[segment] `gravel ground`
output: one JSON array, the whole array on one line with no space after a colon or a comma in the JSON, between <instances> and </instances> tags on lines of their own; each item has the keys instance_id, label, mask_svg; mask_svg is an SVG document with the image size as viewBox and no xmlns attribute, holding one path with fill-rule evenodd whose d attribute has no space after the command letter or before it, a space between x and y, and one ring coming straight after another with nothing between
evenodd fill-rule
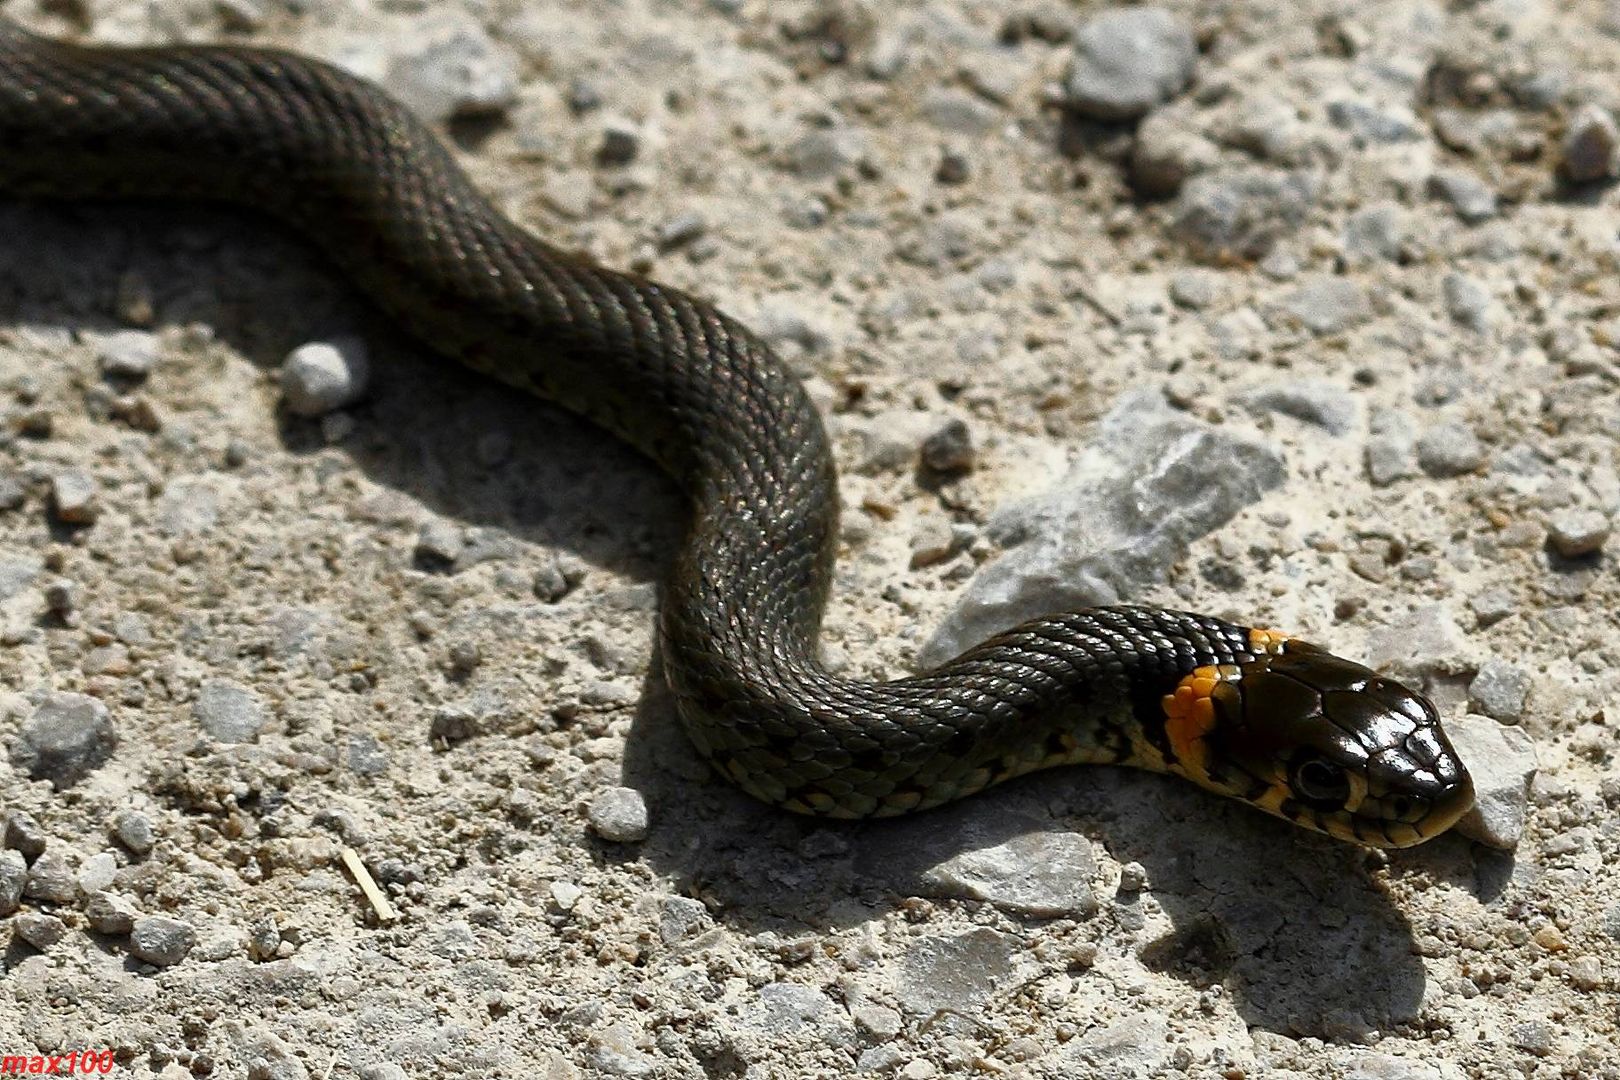
<instances>
[{"instance_id":1,"label":"gravel ground","mask_svg":"<svg viewBox=\"0 0 1620 1080\"><path fill-rule=\"evenodd\" d=\"M1125 597L1283 627L1397 671L1434 695L1481 782L1481 811L1459 832L1386 857L1308 835L1165 778L1101 769L1050 772L918 819L851 828L814 824L759 806L710 775L675 727L650 637L657 576L679 534L680 502L651 468L583 423L477 379L401 340L291 236L243 216L192 208L0 206L0 810L0 1054L112 1049L120 1075L266 1077L939 1077L1620 1078L1620 777L1614 766L1619 684L1620 307L1615 214L1620 4L1222 0L1110 11L1055 2L217 0L12 2L4 11L54 33L105 41L229 40L286 44L378 78L442 124L485 190L544 236L712 298L765 334L806 377L835 434L845 481L844 547L825 649L849 673L899 672L1032 610ZM363 862L391 911L362 895L344 854Z\"/></svg>"}]
</instances>

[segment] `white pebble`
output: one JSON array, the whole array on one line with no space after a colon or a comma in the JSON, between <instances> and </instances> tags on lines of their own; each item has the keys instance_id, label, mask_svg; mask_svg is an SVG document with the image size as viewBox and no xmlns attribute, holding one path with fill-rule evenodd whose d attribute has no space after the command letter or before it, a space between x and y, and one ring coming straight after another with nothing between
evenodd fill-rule
<instances>
[{"instance_id":1,"label":"white pebble","mask_svg":"<svg viewBox=\"0 0 1620 1080\"><path fill-rule=\"evenodd\" d=\"M316 417L354 403L364 396L369 382L369 363L364 342L354 337L339 337L332 340L307 343L290 352L282 371L282 384L285 404L290 411L299 416Z\"/></svg>"}]
</instances>

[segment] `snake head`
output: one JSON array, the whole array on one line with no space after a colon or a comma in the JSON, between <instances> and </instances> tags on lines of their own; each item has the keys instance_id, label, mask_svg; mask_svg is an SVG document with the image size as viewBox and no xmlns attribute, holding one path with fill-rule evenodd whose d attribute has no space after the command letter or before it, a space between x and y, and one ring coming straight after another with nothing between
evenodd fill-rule
<instances>
[{"instance_id":1,"label":"snake head","mask_svg":"<svg viewBox=\"0 0 1620 1080\"><path fill-rule=\"evenodd\" d=\"M1474 803L1472 780L1441 729L1436 709L1426 697L1365 667L1294 639L1278 639L1249 662L1201 668L1185 678L1165 701L1166 733L1175 758L1169 767L1208 789L1239 798L1306 828L1377 848L1415 846L1452 826Z\"/></svg>"}]
</instances>

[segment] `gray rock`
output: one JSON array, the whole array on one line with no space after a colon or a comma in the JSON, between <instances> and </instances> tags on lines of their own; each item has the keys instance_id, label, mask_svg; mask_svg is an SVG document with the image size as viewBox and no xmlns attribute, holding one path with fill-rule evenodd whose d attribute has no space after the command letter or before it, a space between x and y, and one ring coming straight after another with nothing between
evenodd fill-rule
<instances>
[{"instance_id":1,"label":"gray rock","mask_svg":"<svg viewBox=\"0 0 1620 1080\"><path fill-rule=\"evenodd\" d=\"M387 771L390 759L388 753L376 739L366 733L351 733L347 740L347 763L350 770L360 776L378 776Z\"/></svg>"},{"instance_id":2,"label":"gray rock","mask_svg":"<svg viewBox=\"0 0 1620 1080\"><path fill-rule=\"evenodd\" d=\"M1594 104L1583 106L1571 117L1560 144L1560 165L1566 177L1576 183L1586 183L1610 178L1616 174L1616 152L1620 147L1620 127L1608 111Z\"/></svg>"},{"instance_id":3,"label":"gray rock","mask_svg":"<svg viewBox=\"0 0 1620 1080\"><path fill-rule=\"evenodd\" d=\"M1552 514L1547 521L1548 538L1553 548L1560 556L1573 559L1592 555L1602 550L1611 533L1611 523L1608 516L1598 511L1575 509L1565 509Z\"/></svg>"},{"instance_id":4,"label":"gray rock","mask_svg":"<svg viewBox=\"0 0 1620 1080\"><path fill-rule=\"evenodd\" d=\"M424 569L446 569L454 566L461 557L466 547L464 532L459 525L440 519L432 519L421 525L415 548L415 558Z\"/></svg>"},{"instance_id":5,"label":"gray rock","mask_svg":"<svg viewBox=\"0 0 1620 1080\"><path fill-rule=\"evenodd\" d=\"M8 474L0 474L0 511L14 510L22 506L27 497L27 490L16 477Z\"/></svg>"},{"instance_id":6,"label":"gray rock","mask_svg":"<svg viewBox=\"0 0 1620 1080\"><path fill-rule=\"evenodd\" d=\"M787 171L805 180L814 181L831 179L853 168L866 155L866 144L858 133L848 128L817 129L805 133L786 149L782 164Z\"/></svg>"},{"instance_id":7,"label":"gray rock","mask_svg":"<svg viewBox=\"0 0 1620 1080\"><path fill-rule=\"evenodd\" d=\"M1525 825L1530 788L1537 769L1533 741L1522 728L1505 726L1487 717L1469 714L1448 718L1444 727L1457 753L1473 777L1476 793L1476 804L1455 827L1463 835L1492 847L1509 850L1517 846Z\"/></svg>"},{"instance_id":8,"label":"gray rock","mask_svg":"<svg viewBox=\"0 0 1620 1080\"><path fill-rule=\"evenodd\" d=\"M1330 380L1307 378L1276 385L1270 385L1245 393L1241 399L1249 408L1279 413L1321 428L1336 436L1343 436L1349 432L1356 419L1356 404L1354 398L1340 386Z\"/></svg>"},{"instance_id":9,"label":"gray rock","mask_svg":"<svg viewBox=\"0 0 1620 1080\"><path fill-rule=\"evenodd\" d=\"M73 864L64 856L51 849L41 855L30 867L24 889L24 896L36 900L59 905L75 904L79 896L77 877Z\"/></svg>"},{"instance_id":10,"label":"gray rock","mask_svg":"<svg viewBox=\"0 0 1620 1080\"><path fill-rule=\"evenodd\" d=\"M270 720L263 702L255 692L235 682L217 680L202 685L192 706L192 717L212 739L222 743L238 744L255 742Z\"/></svg>"},{"instance_id":11,"label":"gray rock","mask_svg":"<svg viewBox=\"0 0 1620 1080\"><path fill-rule=\"evenodd\" d=\"M1197 60L1197 46L1191 27L1172 12L1158 7L1131 7L1105 10L1083 22L1076 35L1073 56L1064 84L1066 105L1091 119L1113 122L1136 119L1177 94L1191 81Z\"/></svg>"},{"instance_id":12,"label":"gray rock","mask_svg":"<svg viewBox=\"0 0 1620 1080\"><path fill-rule=\"evenodd\" d=\"M131 933L139 913L129 901L118 895L103 891L89 893L86 899L84 911L87 922L94 931L107 935L122 936Z\"/></svg>"},{"instance_id":13,"label":"gray rock","mask_svg":"<svg viewBox=\"0 0 1620 1080\"><path fill-rule=\"evenodd\" d=\"M468 23L422 40L402 37L411 50L393 58L384 79L385 85L420 116L436 122L503 115L516 101L518 89L518 60L512 49L493 40L477 23Z\"/></svg>"},{"instance_id":14,"label":"gray rock","mask_svg":"<svg viewBox=\"0 0 1620 1080\"><path fill-rule=\"evenodd\" d=\"M49 779L58 790L73 786L109 759L118 744L118 735L106 705L96 698L74 693L54 692L46 695L29 720L24 723L11 750L12 763L36 779Z\"/></svg>"},{"instance_id":15,"label":"gray rock","mask_svg":"<svg viewBox=\"0 0 1620 1080\"><path fill-rule=\"evenodd\" d=\"M1470 597L1469 602L1470 608L1474 614L1479 628L1485 628L1491 626L1517 611L1518 605L1513 592L1505 587L1495 587Z\"/></svg>"},{"instance_id":16,"label":"gray rock","mask_svg":"<svg viewBox=\"0 0 1620 1080\"><path fill-rule=\"evenodd\" d=\"M1369 423L1369 436L1365 456L1369 480L1376 486L1385 486L1397 480L1417 475L1416 438L1411 419L1405 414L1396 410L1381 408L1373 411Z\"/></svg>"},{"instance_id":17,"label":"gray rock","mask_svg":"<svg viewBox=\"0 0 1620 1080\"><path fill-rule=\"evenodd\" d=\"M369 361L365 343L357 337L346 336L324 341L310 342L297 347L288 355L280 375L286 407L295 415L314 418L359 401L366 392L369 380Z\"/></svg>"},{"instance_id":18,"label":"gray rock","mask_svg":"<svg viewBox=\"0 0 1620 1080\"><path fill-rule=\"evenodd\" d=\"M1090 914L1096 906L1090 884L1096 870L1090 843L1078 833L1054 828L1049 819L1016 810L1005 810L991 818L967 809L947 808L914 821L897 822L863 846L857 861L857 872L901 891L930 896L987 901L1006 911L1042 918Z\"/></svg>"},{"instance_id":19,"label":"gray rock","mask_svg":"<svg viewBox=\"0 0 1620 1080\"><path fill-rule=\"evenodd\" d=\"M1456 272L1447 274L1443 281L1442 286L1447 312L1455 323L1477 332L1488 330L1493 302L1489 290L1476 279Z\"/></svg>"},{"instance_id":20,"label":"gray rock","mask_svg":"<svg viewBox=\"0 0 1620 1080\"><path fill-rule=\"evenodd\" d=\"M1340 99L1328 103L1326 111L1329 119L1336 127L1346 131L1365 144L1383 144L1416 141L1423 137L1415 114L1404 105L1376 104L1366 101L1350 99Z\"/></svg>"},{"instance_id":21,"label":"gray rock","mask_svg":"<svg viewBox=\"0 0 1620 1080\"><path fill-rule=\"evenodd\" d=\"M1155 198L1167 198L1178 193L1190 178L1214 169L1220 162L1220 148L1190 124L1186 117L1175 115L1173 110L1163 110L1146 116L1137 130L1130 161L1131 183L1142 194Z\"/></svg>"},{"instance_id":22,"label":"gray rock","mask_svg":"<svg viewBox=\"0 0 1620 1080\"><path fill-rule=\"evenodd\" d=\"M1318 335L1328 335L1342 332L1367 321L1372 315L1371 305L1364 291L1352 281L1341 277L1322 275L1312 277L1280 301L1279 308L1284 315Z\"/></svg>"},{"instance_id":23,"label":"gray rock","mask_svg":"<svg viewBox=\"0 0 1620 1080\"><path fill-rule=\"evenodd\" d=\"M1159 581L1192 540L1216 528L1284 479L1284 462L1273 446L1246 441L1169 408L1156 390L1144 389L1123 394L1100 424L1098 435L1069 475L1046 494L998 511L990 530L1013 549L980 571L922 652L921 663L941 662L991 634L1035 615L1116 602L1133 597L1149 584Z\"/></svg>"},{"instance_id":24,"label":"gray rock","mask_svg":"<svg viewBox=\"0 0 1620 1080\"><path fill-rule=\"evenodd\" d=\"M50 497L52 510L57 520L70 525L89 525L99 518L98 485L90 474L82 470L73 469L54 473L50 479Z\"/></svg>"},{"instance_id":25,"label":"gray rock","mask_svg":"<svg viewBox=\"0 0 1620 1080\"><path fill-rule=\"evenodd\" d=\"M1416 443L1417 462L1425 474L1440 478L1453 477L1475 472L1485 464L1487 454L1484 446L1470 427L1458 422L1444 422L1433 427L1423 434Z\"/></svg>"},{"instance_id":26,"label":"gray rock","mask_svg":"<svg viewBox=\"0 0 1620 1080\"><path fill-rule=\"evenodd\" d=\"M1369 634L1366 652L1368 666L1381 670L1390 669L1409 675L1457 675L1470 669L1467 639L1444 604L1432 603L1414 609Z\"/></svg>"},{"instance_id":27,"label":"gray rock","mask_svg":"<svg viewBox=\"0 0 1620 1080\"><path fill-rule=\"evenodd\" d=\"M14 849L21 853L26 860L38 858L47 848L47 837L43 830L31 816L21 811L13 811L5 815L4 844L7 849Z\"/></svg>"},{"instance_id":28,"label":"gray rock","mask_svg":"<svg viewBox=\"0 0 1620 1080\"><path fill-rule=\"evenodd\" d=\"M1460 218L1467 223L1477 223L1495 216L1498 207L1496 194L1474 173L1458 169L1443 169L1435 172L1429 179L1428 186L1430 194L1449 203Z\"/></svg>"},{"instance_id":29,"label":"gray rock","mask_svg":"<svg viewBox=\"0 0 1620 1080\"><path fill-rule=\"evenodd\" d=\"M206 533L216 525L220 511L220 493L212 481L205 478L193 479L181 479L165 489L159 502L157 514L159 527L165 535L176 537L196 536Z\"/></svg>"},{"instance_id":30,"label":"gray rock","mask_svg":"<svg viewBox=\"0 0 1620 1080\"><path fill-rule=\"evenodd\" d=\"M1053 1057L1064 1075L1090 1075L1102 1077L1146 1076L1165 1064L1173 1050L1167 1018L1160 1012L1142 1012L1089 1030Z\"/></svg>"},{"instance_id":31,"label":"gray rock","mask_svg":"<svg viewBox=\"0 0 1620 1080\"><path fill-rule=\"evenodd\" d=\"M1209 270L1187 269L1175 273L1168 284L1168 294L1171 300L1179 306L1191 310L1202 310L1213 304L1217 298L1218 288L1216 275Z\"/></svg>"},{"instance_id":32,"label":"gray rock","mask_svg":"<svg viewBox=\"0 0 1620 1080\"><path fill-rule=\"evenodd\" d=\"M952 87L934 88L925 93L919 105L919 112L924 119L943 132L968 137L982 138L994 130L1002 120L1002 113L994 107L966 91Z\"/></svg>"},{"instance_id":33,"label":"gray rock","mask_svg":"<svg viewBox=\"0 0 1620 1080\"><path fill-rule=\"evenodd\" d=\"M102 851L85 860L79 867L76 877L76 883L80 892L86 895L108 889L112 884L118 870L117 857L110 851Z\"/></svg>"},{"instance_id":34,"label":"gray rock","mask_svg":"<svg viewBox=\"0 0 1620 1080\"><path fill-rule=\"evenodd\" d=\"M648 810L641 794L632 788L615 787L600 792L591 802L587 811L587 820L592 831L605 840L624 843L645 840L649 830Z\"/></svg>"},{"instance_id":35,"label":"gray rock","mask_svg":"<svg viewBox=\"0 0 1620 1080\"><path fill-rule=\"evenodd\" d=\"M1530 676L1523 668L1497 658L1492 658L1483 663L1468 687L1469 704L1472 708L1495 720L1505 723L1519 723L1523 718L1526 700L1531 686Z\"/></svg>"},{"instance_id":36,"label":"gray rock","mask_svg":"<svg viewBox=\"0 0 1620 1080\"><path fill-rule=\"evenodd\" d=\"M1318 184L1308 173L1251 167L1206 172L1187 181L1173 207L1172 233L1196 259L1217 264L1263 258L1281 238L1295 231L1304 221L1317 198Z\"/></svg>"},{"instance_id":37,"label":"gray rock","mask_svg":"<svg viewBox=\"0 0 1620 1080\"><path fill-rule=\"evenodd\" d=\"M33 912L26 912L15 917L13 927L16 937L39 950L46 951L56 944L65 936L67 929L66 924L59 918L53 915Z\"/></svg>"},{"instance_id":38,"label":"gray rock","mask_svg":"<svg viewBox=\"0 0 1620 1080\"><path fill-rule=\"evenodd\" d=\"M660 940L667 945L673 944L712 925L712 920L705 905L700 901L688 897L674 896L664 901L659 926Z\"/></svg>"},{"instance_id":39,"label":"gray rock","mask_svg":"<svg viewBox=\"0 0 1620 1080\"><path fill-rule=\"evenodd\" d=\"M621 167L634 161L639 154L641 143L641 135L639 129L629 122L615 118L607 120L603 126L595 157L598 164L607 167Z\"/></svg>"},{"instance_id":40,"label":"gray rock","mask_svg":"<svg viewBox=\"0 0 1620 1080\"><path fill-rule=\"evenodd\" d=\"M1366 207L1351 214L1346 221L1343 244L1345 258L1352 266L1362 266L1381 261L1396 261L1400 256L1408 233L1404 212L1395 204L1385 203Z\"/></svg>"},{"instance_id":41,"label":"gray rock","mask_svg":"<svg viewBox=\"0 0 1620 1080\"><path fill-rule=\"evenodd\" d=\"M10 849L0 850L0 917L5 917L17 910L25 887L27 876L27 863L20 852Z\"/></svg>"},{"instance_id":42,"label":"gray rock","mask_svg":"<svg viewBox=\"0 0 1620 1080\"><path fill-rule=\"evenodd\" d=\"M156 362L158 354L158 338L148 331L126 330L112 333L102 337L98 343L97 356L101 371L111 378L132 382L146 379Z\"/></svg>"},{"instance_id":43,"label":"gray rock","mask_svg":"<svg viewBox=\"0 0 1620 1080\"><path fill-rule=\"evenodd\" d=\"M739 1018L743 1026L775 1037L810 1036L822 1045L847 1046L855 1041L855 1027L842 1009L816 987L797 983L774 982L761 986L755 998L740 1009Z\"/></svg>"},{"instance_id":44,"label":"gray rock","mask_svg":"<svg viewBox=\"0 0 1620 1080\"><path fill-rule=\"evenodd\" d=\"M707 230L707 223L703 216L696 212L688 212L662 223L656 230L654 240L660 250L666 252L674 250L701 238Z\"/></svg>"},{"instance_id":45,"label":"gray rock","mask_svg":"<svg viewBox=\"0 0 1620 1080\"><path fill-rule=\"evenodd\" d=\"M924 440L921 447L921 460L925 467L939 473L955 474L970 471L974 463L974 450L970 431L966 423L959 419L951 419L937 429Z\"/></svg>"},{"instance_id":46,"label":"gray rock","mask_svg":"<svg viewBox=\"0 0 1620 1080\"><path fill-rule=\"evenodd\" d=\"M145 916L136 919L130 933L130 953L138 959L157 967L168 967L181 961L197 943L196 930L187 922L164 916Z\"/></svg>"},{"instance_id":47,"label":"gray rock","mask_svg":"<svg viewBox=\"0 0 1620 1080\"><path fill-rule=\"evenodd\" d=\"M112 836L128 850L137 855L147 855L152 849L155 842L153 826L145 814L135 810L119 811L112 824Z\"/></svg>"},{"instance_id":48,"label":"gray rock","mask_svg":"<svg viewBox=\"0 0 1620 1080\"><path fill-rule=\"evenodd\" d=\"M911 942L900 962L897 990L903 1010L914 1016L930 1016L946 1008L974 1015L1018 969L1015 960L1022 947L1014 936L983 927L957 934L924 936Z\"/></svg>"}]
</instances>

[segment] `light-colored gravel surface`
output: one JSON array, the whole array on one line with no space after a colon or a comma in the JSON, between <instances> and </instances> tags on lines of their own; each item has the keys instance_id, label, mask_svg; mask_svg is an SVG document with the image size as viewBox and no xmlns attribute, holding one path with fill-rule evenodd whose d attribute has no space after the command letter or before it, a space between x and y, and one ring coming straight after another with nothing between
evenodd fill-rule
<instances>
[{"instance_id":1,"label":"light-colored gravel surface","mask_svg":"<svg viewBox=\"0 0 1620 1080\"><path fill-rule=\"evenodd\" d=\"M810 823L758 806L708 774L675 727L650 640L658 572L679 534L680 502L650 467L584 425L403 343L292 237L242 216L193 208L0 206L0 805L0 1055L111 1048L128 1077L907 1077L1620 1077L1619 577L1620 287L1614 160L1620 93L1620 8L1596 1L1183 2L1086 23L1098 9L1042 0L904 3L329 0L10 1L4 12L60 34L114 41L227 40L286 44L378 77L445 125L476 178L513 215L560 243L707 295L761 331L808 377L838 439L847 514L827 656L851 673L889 673L1022 610L1122 595L1286 628L1399 671L1434 695L1481 777L1482 813L1460 834L1384 858L1314 837L1164 778L1098 769L1048 773L917 820L848 828ZM342 866L354 849L399 914L383 925Z\"/></svg>"}]
</instances>

